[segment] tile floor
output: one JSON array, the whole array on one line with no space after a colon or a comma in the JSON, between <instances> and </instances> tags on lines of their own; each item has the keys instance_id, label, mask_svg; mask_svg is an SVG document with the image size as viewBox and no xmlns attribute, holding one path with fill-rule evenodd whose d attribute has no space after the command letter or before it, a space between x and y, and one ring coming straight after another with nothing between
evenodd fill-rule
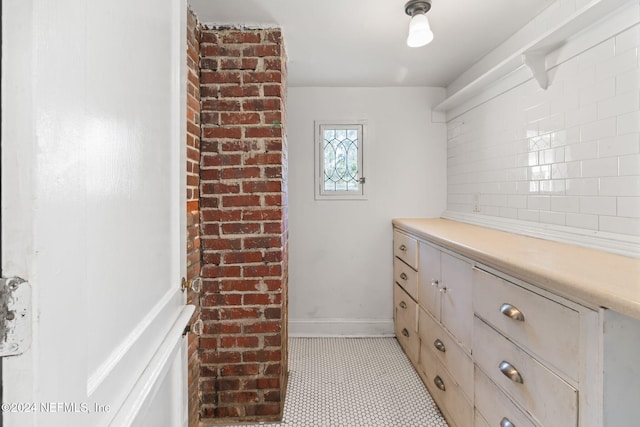
<instances>
[{"instance_id":1,"label":"tile floor","mask_svg":"<svg viewBox=\"0 0 640 427\"><path fill-rule=\"evenodd\" d=\"M448 427L425 387L403 352L395 338L290 338L289 367L290 375L282 423L255 424L254 427L434 427Z\"/></svg>"}]
</instances>

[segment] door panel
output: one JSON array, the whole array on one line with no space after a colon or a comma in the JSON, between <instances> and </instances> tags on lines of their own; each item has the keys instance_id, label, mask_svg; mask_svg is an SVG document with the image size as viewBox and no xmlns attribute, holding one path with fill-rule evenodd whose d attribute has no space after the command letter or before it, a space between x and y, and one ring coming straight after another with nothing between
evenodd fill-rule
<instances>
[{"instance_id":1,"label":"door panel","mask_svg":"<svg viewBox=\"0 0 640 427\"><path fill-rule=\"evenodd\" d=\"M27 353L3 359L5 403L29 403L36 410L4 413L5 427L143 425L157 418L160 426L184 425L186 373L184 327L191 311L185 307L179 283L185 271L185 90L186 2L167 0L88 2L80 0L9 0L2 2L3 59L2 94L2 266L4 275L20 276L29 281L33 290L33 341Z\"/></svg>"}]
</instances>

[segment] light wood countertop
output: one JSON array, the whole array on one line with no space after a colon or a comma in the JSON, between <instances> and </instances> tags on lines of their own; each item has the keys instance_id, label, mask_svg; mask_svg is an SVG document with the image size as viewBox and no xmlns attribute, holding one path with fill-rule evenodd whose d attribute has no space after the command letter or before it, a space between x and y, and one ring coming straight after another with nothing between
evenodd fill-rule
<instances>
[{"instance_id":1,"label":"light wood countertop","mask_svg":"<svg viewBox=\"0 0 640 427\"><path fill-rule=\"evenodd\" d=\"M559 295L596 307L605 307L640 320L640 259L632 258L593 249L510 233L441 218L421 219L393 219L393 225L399 229L408 232L519 279Z\"/></svg>"}]
</instances>

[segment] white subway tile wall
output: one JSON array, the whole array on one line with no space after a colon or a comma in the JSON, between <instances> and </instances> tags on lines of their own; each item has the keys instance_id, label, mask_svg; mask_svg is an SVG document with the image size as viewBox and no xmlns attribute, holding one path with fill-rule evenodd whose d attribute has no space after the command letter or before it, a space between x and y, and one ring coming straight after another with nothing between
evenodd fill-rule
<instances>
[{"instance_id":1,"label":"white subway tile wall","mask_svg":"<svg viewBox=\"0 0 640 427\"><path fill-rule=\"evenodd\" d=\"M543 224L550 224L603 232L640 236L640 70L639 65L640 25L636 25L550 70L548 90L544 90L532 79L448 122L448 211L516 219ZM562 15L573 8L560 1L536 22L538 30L543 27L544 19L554 19L554 11Z\"/></svg>"}]
</instances>

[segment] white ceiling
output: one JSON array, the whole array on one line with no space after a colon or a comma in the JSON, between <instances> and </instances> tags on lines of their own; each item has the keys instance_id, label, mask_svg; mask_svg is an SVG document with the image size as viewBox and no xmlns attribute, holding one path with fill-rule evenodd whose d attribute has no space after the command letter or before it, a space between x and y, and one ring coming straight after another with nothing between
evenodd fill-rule
<instances>
[{"instance_id":1,"label":"white ceiling","mask_svg":"<svg viewBox=\"0 0 640 427\"><path fill-rule=\"evenodd\" d=\"M404 12L404 0L188 0L202 24L217 25L277 26L283 28L286 52L288 57L288 86L434 86L445 87L470 66L532 19L554 0L433 0L431 10L427 13L435 38L431 44L420 48L408 48L406 42L409 18Z\"/></svg>"}]
</instances>

